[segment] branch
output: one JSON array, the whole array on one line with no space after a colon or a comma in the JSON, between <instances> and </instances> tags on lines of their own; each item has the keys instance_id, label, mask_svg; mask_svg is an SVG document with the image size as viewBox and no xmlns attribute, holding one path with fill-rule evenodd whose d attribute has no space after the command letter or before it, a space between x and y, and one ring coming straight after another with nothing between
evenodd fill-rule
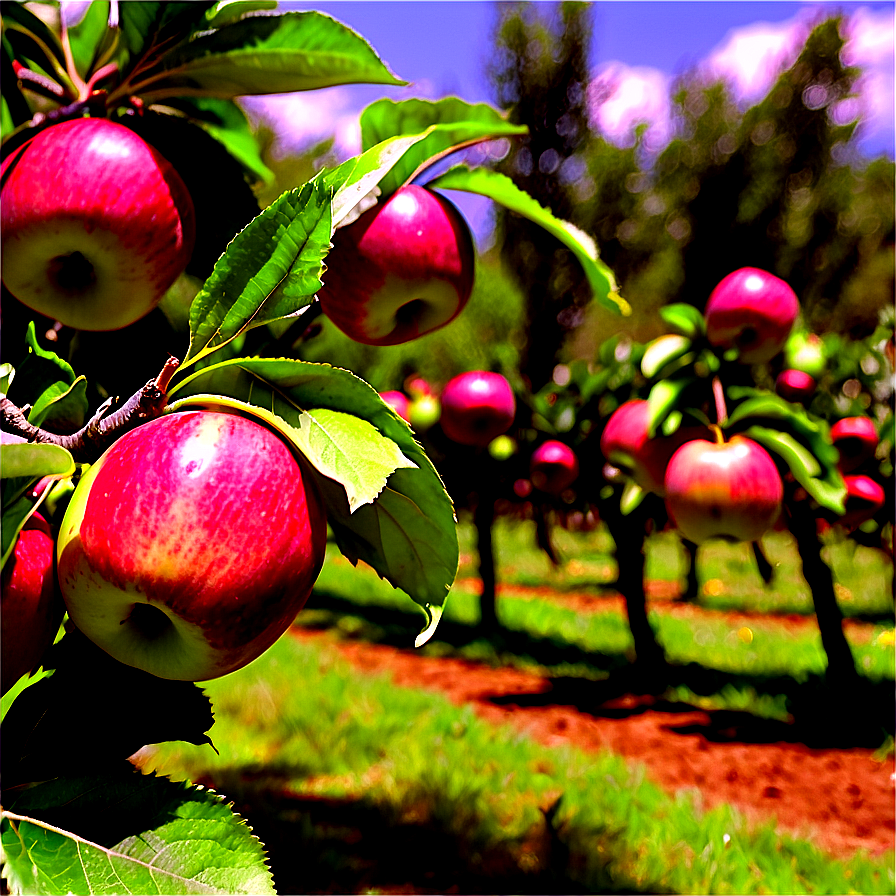
<instances>
[{"instance_id":1,"label":"branch","mask_svg":"<svg viewBox=\"0 0 896 896\"><path fill-rule=\"evenodd\" d=\"M71 435L59 435L35 426L28 421L24 412L5 397L0 398L1 425L3 430L22 436L28 441L34 443L58 445L68 450L77 463L91 463L97 460L110 445L128 431L161 415L166 405L168 386L180 362L172 357L166 363L159 375L145 385L133 395L117 410L110 412L117 399L111 398L102 405L82 429Z\"/></svg>"}]
</instances>

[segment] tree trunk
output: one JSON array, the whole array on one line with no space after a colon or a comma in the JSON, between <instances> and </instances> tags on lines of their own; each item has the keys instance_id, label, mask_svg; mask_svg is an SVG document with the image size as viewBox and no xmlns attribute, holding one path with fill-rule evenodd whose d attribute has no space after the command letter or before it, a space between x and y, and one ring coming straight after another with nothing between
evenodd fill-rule
<instances>
[{"instance_id":1,"label":"tree trunk","mask_svg":"<svg viewBox=\"0 0 896 896\"><path fill-rule=\"evenodd\" d=\"M497 614L496 585L496 570L493 545L492 530L494 519L494 499L488 489L484 488L477 495L474 513L474 525L477 537L477 548L479 559L479 576L482 583L482 590L480 598L480 628L486 632L493 632L500 627Z\"/></svg>"},{"instance_id":2,"label":"tree trunk","mask_svg":"<svg viewBox=\"0 0 896 896\"><path fill-rule=\"evenodd\" d=\"M770 585L774 579L775 572L774 568L767 558L763 550L761 544L757 541L753 541L751 545L753 553L759 573L763 581L766 586Z\"/></svg>"}]
</instances>

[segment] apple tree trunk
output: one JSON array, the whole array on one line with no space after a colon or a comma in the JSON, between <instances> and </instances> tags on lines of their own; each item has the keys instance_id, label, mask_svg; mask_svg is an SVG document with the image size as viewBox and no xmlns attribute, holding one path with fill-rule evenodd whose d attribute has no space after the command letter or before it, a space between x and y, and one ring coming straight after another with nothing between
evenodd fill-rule
<instances>
[{"instance_id":1,"label":"apple tree trunk","mask_svg":"<svg viewBox=\"0 0 896 896\"><path fill-rule=\"evenodd\" d=\"M474 526L476 533L479 563L478 570L482 586L480 598L480 627L485 632L495 632L500 626L497 613L496 583L497 579L493 542L493 527L495 516L495 504L494 497L487 487L483 487L476 496L476 503L474 511Z\"/></svg>"}]
</instances>

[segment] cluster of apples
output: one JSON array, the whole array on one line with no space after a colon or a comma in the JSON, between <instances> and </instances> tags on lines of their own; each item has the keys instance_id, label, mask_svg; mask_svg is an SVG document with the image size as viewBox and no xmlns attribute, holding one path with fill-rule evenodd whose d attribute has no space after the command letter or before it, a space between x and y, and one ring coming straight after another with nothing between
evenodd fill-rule
<instances>
[{"instance_id":1,"label":"cluster of apples","mask_svg":"<svg viewBox=\"0 0 896 896\"><path fill-rule=\"evenodd\" d=\"M234 413L203 409L174 412L139 426L116 441L80 480L62 519L55 542L48 523L35 514L23 530L2 575L2 645L4 690L36 665L57 631L62 615L56 584L72 624L117 660L166 679L203 680L228 674L258 657L284 633L306 601L324 560L327 526L324 505L300 458L282 438L256 420Z\"/></svg>"}]
</instances>

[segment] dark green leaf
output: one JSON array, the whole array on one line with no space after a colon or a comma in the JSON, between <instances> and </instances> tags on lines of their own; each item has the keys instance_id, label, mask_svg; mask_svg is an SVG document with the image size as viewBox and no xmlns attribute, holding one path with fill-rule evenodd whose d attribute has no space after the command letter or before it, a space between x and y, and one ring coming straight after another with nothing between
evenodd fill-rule
<instances>
[{"instance_id":1,"label":"dark green leaf","mask_svg":"<svg viewBox=\"0 0 896 896\"><path fill-rule=\"evenodd\" d=\"M375 501L352 510L344 487L330 479L319 477L327 503L328 519L341 549L352 561L364 560L395 587L406 592L425 609L431 622L436 608L442 605L457 572L458 552L454 508L438 474L406 423L387 405L372 388L349 371L296 360L258 359L234 359L205 369L188 377L172 390L172 399L206 393L228 396L268 410L294 428L299 428L301 415L308 409L325 409L355 416L371 424L383 436L397 444L403 456L416 465L414 469L396 469Z\"/></svg>"},{"instance_id":2,"label":"dark green leaf","mask_svg":"<svg viewBox=\"0 0 896 896\"><path fill-rule=\"evenodd\" d=\"M273 884L262 847L249 828L216 793L197 787L127 770L104 775L84 776L46 782L15 801L14 810L4 810L2 826L4 873L13 891L45 894L150 894L173 893L274 894ZM117 827L130 832L122 838L98 842L80 834L79 822L98 818L109 832ZM54 816L52 802L64 807L62 816L71 820L73 830L44 821L44 813Z\"/></svg>"},{"instance_id":3,"label":"dark green leaf","mask_svg":"<svg viewBox=\"0 0 896 896\"><path fill-rule=\"evenodd\" d=\"M330 244L331 231L329 190L322 183L305 185L283 195L245 227L231 243L191 305L190 314L191 341L185 364L211 352L249 328L262 325L294 314L308 305L321 285L322 260Z\"/></svg>"},{"instance_id":4,"label":"dark green leaf","mask_svg":"<svg viewBox=\"0 0 896 896\"><path fill-rule=\"evenodd\" d=\"M528 194L518 188L509 177L493 170L481 168L470 169L465 166L457 166L430 182L429 186L447 189L458 189L486 196L542 227L554 236L570 250L582 266L595 298L605 307L619 314L627 315L632 312L629 303L618 294L614 273L599 259L596 244L591 237L570 223L557 218Z\"/></svg>"},{"instance_id":5,"label":"dark green leaf","mask_svg":"<svg viewBox=\"0 0 896 896\"><path fill-rule=\"evenodd\" d=\"M35 58L45 69L48 73L65 66L65 54L58 36L52 29L20 2L3 2L2 7L2 16L4 29L25 36L40 48L45 59Z\"/></svg>"},{"instance_id":6,"label":"dark green leaf","mask_svg":"<svg viewBox=\"0 0 896 896\"><path fill-rule=\"evenodd\" d=\"M660 308L660 315L666 324L675 332L690 339L695 339L705 333L705 322L702 314L696 307L683 303L674 303Z\"/></svg>"},{"instance_id":7,"label":"dark green leaf","mask_svg":"<svg viewBox=\"0 0 896 896\"><path fill-rule=\"evenodd\" d=\"M168 40L176 40L179 35L185 38L196 28L204 23L205 11L215 4L206 0L187 0L187 2L172 2L168 0L161 2L151 2L145 0L141 2L119 2L117 6L120 26L126 47L133 60L164 36Z\"/></svg>"},{"instance_id":8,"label":"dark green leaf","mask_svg":"<svg viewBox=\"0 0 896 896\"><path fill-rule=\"evenodd\" d=\"M237 96L282 93L356 83L401 85L405 83L393 75L365 39L337 20L316 11L304 11L272 16L252 16L226 25L179 46L160 60L165 77L142 92L144 98L153 101L169 96L206 96L229 98Z\"/></svg>"},{"instance_id":9,"label":"dark green leaf","mask_svg":"<svg viewBox=\"0 0 896 896\"><path fill-rule=\"evenodd\" d=\"M498 110L484 103L472 105L453 96L436 101L415 98L401 101L384 98L369 105L360 115L362 150L367 150L391 137L426 134L426 138L402 158L401 163L392 169L381 185L384 194L389 195L411 179L421 170L452 150L489 139L527 134L528 130L525 126L511 124Z\"/></svg>"}]
</instances>

